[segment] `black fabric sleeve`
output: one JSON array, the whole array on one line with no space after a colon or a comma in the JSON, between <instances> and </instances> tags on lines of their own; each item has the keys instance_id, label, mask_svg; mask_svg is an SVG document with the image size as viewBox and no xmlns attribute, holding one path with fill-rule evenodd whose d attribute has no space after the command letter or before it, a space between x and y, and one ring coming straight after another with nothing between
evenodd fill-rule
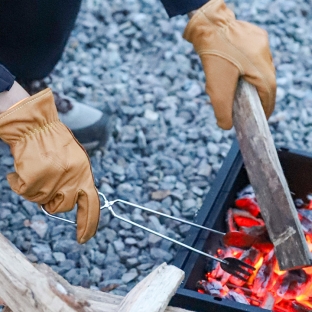
<instances>
[{"instance_id":1,"label":"black fabric sleeve","mask_svg":"<svg viewBox=\"0 0 312 312\"><path fill-rule=\"evenodd\" d=\"M162 3L166 10L169 17L186 14L190 12L199 8L209 1L210 0L161 0Z\"/></svg>"},{"instance_id":2,"label":"black fabric sleeve","mask_svg":"<svg viewBox=\"0 0 312 312\"><path fill-rule=\"evenodd\" d=\"M15 76L12 75L4 66L0 64L0 93L4 91L9 91L11 88L15 80Z\"/></svg>"}]
</instances>

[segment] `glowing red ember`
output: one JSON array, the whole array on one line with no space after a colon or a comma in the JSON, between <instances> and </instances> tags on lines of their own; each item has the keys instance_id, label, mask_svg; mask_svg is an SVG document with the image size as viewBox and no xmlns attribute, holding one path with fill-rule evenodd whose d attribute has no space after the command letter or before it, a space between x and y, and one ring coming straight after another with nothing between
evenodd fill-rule
<instances>
[{"instance_id":1,"label":"glowing red ember","mask_svg":"<svg viewBox=\"0 0 312 312\"><path fill-rule=\"evenodd\" d=\"M223 271L218 262L215 266L214 269L206 273L206 279L198 282L197 286L199 292L209 294L215 297L224 298L238 302L270 309L275 312L303 312L312 311L312 267L297 270L287 271L280 271L274 253L273 245L270 241L254 195L248 195L240 198L235 201L235 207L228 210L226 221L230 231L241 231L247 234L257 237L257 241L252 247L247 250L231 247L220 249L216 252L218 257L235 257L255 267L256 269L247 282L245 282ZM311 251L312 251L312 200L304 208L298 209L299 217Z\"/></svg>"}]
</instances>

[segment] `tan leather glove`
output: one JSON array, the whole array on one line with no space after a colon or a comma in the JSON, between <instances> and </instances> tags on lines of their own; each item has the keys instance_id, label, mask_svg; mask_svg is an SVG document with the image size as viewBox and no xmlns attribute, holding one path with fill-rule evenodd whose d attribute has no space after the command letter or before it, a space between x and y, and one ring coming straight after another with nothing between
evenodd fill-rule
<instances>
[{"instance_id":1,"label":"tan leather glove","mask_svg":"<svg viewBox=\"0 0 312 312\"><path fill-rule=\"evenodd\" d=\"M232 126L232 110L236 88L239 76L241 76L247 81L255 86L257 90L263 106L267 119L274 110L276 91L276 82L275 71L269 46L268 36L266 31L252 24L245 22L236 20L234 14L225 4L223 0L211 0L197 11L189 22L184 32L184 38L193 44L196 51L199 55L201 59L206 78L206 91L209 95L213 106L218 126L224 129L230 129Z\"/></svg>"},{"instance_id":2,"label":"tan leather glove","mask_svg":"<svg viewBox=\"0 0 312 312\"><path fill-rule=\"evenodd\" d=\"M0 138L10 145L11 151L14 158L14 166L16 171L7 175L8 181L13 191L22 196L27 200L43 205L49 213L66 212L72 210L77 202L77 242L84 243L96 233L100 210L99 198L95 187L89 159L85 151L76 140L69 129L59 121L51 89L46 89L22 101L0 115Z\"/></svg>"}]
</instances>

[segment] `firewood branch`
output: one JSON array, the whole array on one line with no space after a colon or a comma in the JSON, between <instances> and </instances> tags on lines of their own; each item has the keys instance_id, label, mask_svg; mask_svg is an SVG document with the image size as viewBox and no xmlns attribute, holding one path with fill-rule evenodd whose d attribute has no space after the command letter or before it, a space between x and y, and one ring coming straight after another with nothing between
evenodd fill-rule
<instances>
[{"instance_id":1,"label":"firewood branch","mask_svg":"<svg viewBox=\"0 0 312 312\"><path fill-rule=\"evenodd\" d=\"M186 310L173 307L166 307L169 301L184 277L184 272L176 267L164 264L157 268L136 286L126 297L118 296L94 290L73 286L55 272L48 266L44 264L32 265L18 249L16 249L1 233L0 235L0 273L0 297L5 304L4 312L37 312L41 311L52 312L107 312L130 311L147 311L145 307L151 307L159 309L155 310L147 309L151 311L180 312L187 312Z\"/></svg>"},{"instance_id":2,"label":"firewood branch","mask_svg":"<svg viewBox=\"0 0 312 312\"><path fill-rule=\"evenodd\" d=\"M253 187L271 240L274 245L275 253L277 259L281 270L287 270L305 267L311 265L311 257L295 207L291 196L289 188L279 161L275 146L256 89L245 81L241 80L238 86L234 103L233 112L233 121L244 162L251 184Z\"/></svg>"}]
</instances>

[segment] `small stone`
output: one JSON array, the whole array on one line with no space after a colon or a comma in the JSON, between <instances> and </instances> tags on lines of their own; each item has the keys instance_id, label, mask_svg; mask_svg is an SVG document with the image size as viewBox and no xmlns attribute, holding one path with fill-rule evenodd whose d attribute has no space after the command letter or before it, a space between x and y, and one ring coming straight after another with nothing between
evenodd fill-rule
<instances>
[{"instance_id":1,"label":"small stone","mask_svg":"<svg viewBox=\"0 0 312 312\"><path fill-rule=\"evenodd\" d=\"M204 193L204 191L200 188L196 186L193 186L195 187L191 187L193 188L191 189L193 193L199 196L202 196Z\"/></svg>"},{"instance_id":2,"label":"small stone","mask_svg":"<svg viewBox=\"0 0 312 312\"><path fill-rule=\"evenodd\" d=\"M33 254L26 254L26 258L32 263L34 263L38 262L38 257L37 257Z\"/></svg>"},{"instance_id":3,"label":"small stone","mask_svg":"<svg viewBox=\"0 0 312 312\"><path fill-rule=\"evenodd\" d=\"M159 236L155 235L151 233L150 233L148 237L148 241L151 246L153 246L160 242L163 239Z\"/></svg>"},{"instance_id":4,"label":"small stone","mask_svg":"<svg viewBox=\"0 0 312 312\"><path fill-rule=\"evenodd\" d=\"M141 271L145 271L153 267L154 265L154 263L146 263L142 264L141 263L138 267L137 265L137 269Z\"/></svg>"},{"instance_id":5,"label":"small stone","mask_svg":"<svg viewBox=\"0 0 312 312\"><path fill-rule=\"evenodd\" d=\"M128 283L132 281L138 277L138 273L136 269L132 269L127 273L123 274L122 279L123 282L127 284Z\"/></svg>"},{"instance_id":6,"label":"small stone","mask_svg":"<svg viewBox=\"0 0 312 312\"><path fill-rule=\"evenodd\" d=\"M179 226L179 230L182 235L186 235L189 231L190 229L190 225L186 224L183 224Z\"/></svg>"},{"instance_id":7,"label":"small stone","mask_svg":"<svg viewBox=\"0 0 312 312\"><path fill-rule=\"evenodd\" d=\"M277 87L276 94L276 102L278 102L283 101L286 95L286 93L284 89L280 87Z\"/></svg>"},{"instance_id":8,"label":"small stone","mask_svg":"<svg viewBox=\"0 0 312 312\"><path fill-rule=\"evenodd\" d=\"M214 154L214 155L218 154L220 149L218 145L212 142L209 142L207 146L207 147L209 154Z\"/></svg>"},{"instance_id":9,"label":"small stone","mask_svg":"<svg viewBox=\"0 0 312 312\"><path fill-rule=\"evenodd\" d=\"M35 215L37 213L38 209L37 205L34 203L27 201L22 201L22 205L25 209L29 215Z\"/></svg>"},{"instance_id":10,"label":"small stone","mask_svg":"<svg viewBox=\"0 0 312 312\"><path fill-rule=\"evenodd\" d=\"M197 174L202 176L206 176L207 177L211 175L212 169L211 165L209 165L205 160L201 162L198 169Z\"/></svg>"},{"instance_id":11,"label":"small stone","mask_svg":"<svg viewBox=\"0 0 312 312\"><path fill-rule=\"evenodd\" d=\"M53 256L57 263L62 262L66 260L66 257L64 253L60 252L53 252Z\"/></svg>"},{"instance_id":12,"label":"small stone","mask_svg":"<svg viewBox=\"0 0 312 312\"><path fill-rule=\"evenodd\" d=\"M146 109L144 113L144 118L146 118L152 121L156 121L159 117L159 114L158 113L148 109Z\"/></svg>"},{"instance_id":13,"label":"small stone","mask_svg":"<svg viewBox=\"0 0 312 312\"><path fill-rule=\"evenodd\" d=\"M171 191L169 190L157 190L159 191L152 192L151 196L153 200L162 200L169 196L171 193Z\"/></svg>"},{"instance_id":14,"label":"small stone","mask_svg":"<svg viewBox=\"0 0 312 312\"><path fill-rule=\"evenodd\" d=\"M30 225L31 228L37 233L40 238L44 238L48 229L48 224L44 221L32 221Z\"/></svg>"},{"instance_id":15,"label":"small stone","mask_svg":"<svg viewBox=\"0 0 312 312\"><path fill-rule=\"evenodd\" d=\"M129 237L125 239L125 244L128 245L135 245L137 243L136 239L132 238L133 237Z\"/></svg>"},{"instance_id":16,"label":"small stone","mask_svg":"<svg viewBox=\"0 0 312 312\"><path fill-rule=\"evenodd\" d=\"M146 248L148 244L148 240L147 239L143 239L143 240L137 242L137 246L141 249L142 249Z\"/></svg>"},{"instance_id":17,"label":"small stone","mask_svg":"<svg viewBox=\"0 0 312 312\"><path fill-rule=\"evenodd\" d=\"M11 156L5 156L1 158L1 164L7 166L13 166L14 164L14 158Z\"/></svg>"},{"instance_id":18,"label":"small stone","mask_svg":"<svg viewBox=\"0 0 312 312\"><path fill-rule=\"evenodd\" d=\"M111 186L106 183L103 183L100 188L100 190L103 194L107 195L105 194L114 194L114 190Z\"/></svg>"},{"instance_id":19,"label":"small stone","mask_svg":"<svg viewBox=\"0 0 312 312\"><path fill-rule=\"evenodd\" d=\"M173 258L173 255L170 253L166 251L159 248L157 248L153 247L152 249L151 247L151 257L155 259L159 259L166 262L170 262Z\"/></svg>"},{"instance_id":20,"label":"small stone","mask_svg":"<svg viewBox=\"0 0 312 312\"><path fill-rule=\"evenodd\" d=\"M101 279L102 275L102 270L97 267L93 267L91 271L90 272L90 278L93 283L99 283Z\"/></svg>"},{"instance_id":21,"label":"small stone","mask_svg":"<svg viewBox=\"0 0 312 312\"><path fill-rule=\"evenodd\" d=\"M115 241L117 235L116 231L112 230L112 229L105 227L107 228L104 228L103 232L104 232L106 240L109 242L111 242L111 243Z\"/></svg>"},{"instance_id":22,"label":"small stone","mask_svg":"<svg viewBox=\"0 0 312 312\"><path fill-rule=\"evenodd\" d=\"M125 244L120 240L115 241L113 243L114 247L117 252L123 250L124 250L125 246Z\"/></svg>"},{"instance_id":23,"label":"small stone","mask_svg":"<svg viewBox=\"0 0 312 312\"><path fill-rule=\"evenodd\" d=\"M138 259L136 258L130 258L126 260L126 266L132 268L138 265L139 263Z\"/></svg>"}]
</instances>

